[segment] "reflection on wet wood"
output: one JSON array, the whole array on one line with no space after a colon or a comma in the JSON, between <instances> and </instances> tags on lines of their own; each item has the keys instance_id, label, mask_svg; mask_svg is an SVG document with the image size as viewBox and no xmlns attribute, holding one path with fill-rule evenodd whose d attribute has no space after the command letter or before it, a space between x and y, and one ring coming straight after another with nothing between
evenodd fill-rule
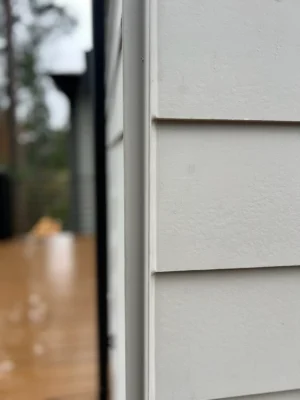
<instances>
[{"instance_id":1,"label":"reflection on wet wood","mask_svg":"<svg viewBox=\"0 0 300 400\"><path fill-rule=\"evenodd\" d=\"M97 377L95 276L94 241L90 238L73 239L72 235L63 234L41 241L31 240L0 243L0 400L95 400L97 396Z\"/></svg>"}]
</instances>

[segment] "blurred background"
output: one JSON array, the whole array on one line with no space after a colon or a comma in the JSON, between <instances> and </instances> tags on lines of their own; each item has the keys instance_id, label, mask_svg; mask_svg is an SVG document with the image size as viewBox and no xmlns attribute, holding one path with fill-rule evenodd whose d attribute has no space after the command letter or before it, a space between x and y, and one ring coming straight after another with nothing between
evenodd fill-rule
<instances>
[{"instance_id":1,"label":"blurred background","mask_svg":"<svg viewBox=\"0 0 300 400\"><path fill-rule=\"evenodd\" d=\"M0 399L21 400L97 399L96 303L95 296L95 195L92 86L92 0L1 0L0 5Z\"/></svg>"},{"instance_id":2,"label":"blurred background","mask_svg":"<svg viewBox=\"0 0 300 400\"><path fill-rule=\"evenodd\" d=\"M1 46L0 115L1 126L0 137L0 163L2 171L8 171L15 184L17 202L14 228L19 233L27 232L40 217L47 215L60 220L65 229L91 231L91 222L84 221L87 217L74 212L77 218L72 219L72 210L86 191L79 187L79 180L85 178L84 185L91 185L92 171L91 145L88 135L92 128L90 120L91 105L89 104L90 84L89 77L90 71L87 67L87 60L92 47L91 38L91 3L87 0L44 1L40 0L1 0L0 42ZM85 114L82 118L76 115L75 109L79 109ZM83 136L77 132L83 129L87 130ZM74 135L68 135L73 130ZM7 27L7 16L9 20Z\"/></svg>"}]
</instances>

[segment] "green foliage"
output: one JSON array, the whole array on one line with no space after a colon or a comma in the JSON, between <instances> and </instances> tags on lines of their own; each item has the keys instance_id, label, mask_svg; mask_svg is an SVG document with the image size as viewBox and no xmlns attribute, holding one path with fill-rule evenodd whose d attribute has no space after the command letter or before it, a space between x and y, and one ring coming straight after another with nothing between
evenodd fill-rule
<instances>
[{"instance_id":1,"label":"green foliage","mask_svg":"<svg viewBox=\"0 0 300 400\"><path fill-rule=\"evenodd\" d=\"M64 224L67 220L69 204L68 190L69 184L67 141L68 132L66 128L56 132L50 125L49 111L46 102L45 81L46 77L40 67L40 54L42 46L49 40L71 31L75 25L74 19L68 14L64 8L57 5L53 1L27 0L17 0L12 3L15 29L21 26L26 34L21 43L15 43L16 80L15 85L17 89L21 89L27 93L30 99L28 109L25 117L20 123L23 132L30 132L35 139L23 146L22 168L17 171L10 171L16 180L22 185L28 201L27 206L30 224L43 215L48 215L60 219ZM24 3L27 3L28 11L32 18L26 18L22 13ZM3 20L0 16L0 36L5 37Z\"/></svg>"}]
</instances>

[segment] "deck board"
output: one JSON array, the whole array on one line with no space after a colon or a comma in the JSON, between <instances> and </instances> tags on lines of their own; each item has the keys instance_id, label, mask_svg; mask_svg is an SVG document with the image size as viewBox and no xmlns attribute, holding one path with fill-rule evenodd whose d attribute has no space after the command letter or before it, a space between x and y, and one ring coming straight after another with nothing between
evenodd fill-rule
<instances>
[{"instance_id":1,"label":"deck board","mask_svg":"<svg viewBox=\"0 0 300 400\"><path fill-rule=\"evenodd\" d=\"M95 257L94 240L90 238L74 238L70 235L64 234L43 241L23 240L0 243L0 400L95 400L97 396L96 306L95 293L96 288L95 275Z\"/></svg>"}]
</instances>

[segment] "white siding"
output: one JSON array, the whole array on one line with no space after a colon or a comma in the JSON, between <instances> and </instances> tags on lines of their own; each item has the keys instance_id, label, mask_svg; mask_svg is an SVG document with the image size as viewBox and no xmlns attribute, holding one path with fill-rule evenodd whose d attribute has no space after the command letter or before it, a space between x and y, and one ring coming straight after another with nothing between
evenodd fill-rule
<instances>
[{"instance_id":1,"label":"white siding","mask_svg":"<svg viewBox=\"0 0 300 400\"><path fill-rule=\"evenodd\" d=\"M298 310L300 303L299 289L300 275L297 268L287 268L292 265L300 265L300 187L298 178L300 167L300 125L290 123L300 120L300 28L298 21L300 3L295 0L282 1L260 0L158 0L148 2L146 20L149 25L149 34L146 38L145 59L146 160L149 153L146 179L149 198L148 211L149 231L144 231L149 244L146 255L146 319L147 379L150 400L192 400L231 399L237 396L252 399L292 399L299 397L300 377L299 361L300 357Z\"/></svg>"},{"instance_id":2,"label":"white siding","mask_svg":"<svg viewBox=\"0 0 300 400\"><path fill-rule=\"evenodd\" d=\"M300 127L295 125L255 124L204 124L183 122L159 124L157 128L157 223L158 253L157 270L162 271L215 269L250 268L275 266L298 265L300 260L300 201L300 181L299 177L300 165Z\"/></svg>"},{"instance_id":3,"label":"white siding","mask_svg":"<svg viewBox=\"0 0 300 400\"><path fill-rule=\"evenodd\" d=\"M157 0L157 44L153 43L158 53L158 113L159 117L224 119L285 120L299 121L300 103L300 27L298 19L300 12L300 4L298 0L279 1L266 0Z\"/></svg>"},{"instance_id":4,"label":"white siding","mask_svg":"<svg viewBox=\"0 0 300 400\"><path fill-rule=\"evenodd\" d=\"M111 87L115 84L114 77L114 71L117 64L118 53L119 41L121 30L120 31L121 25L123 0L108 0L108 12L106 18L106 68L106 77L107 93L110 93Z\"/></svg>"},{"instance_id":5,"label":"white siding","mask_svg":"<svg viewBox=\"0 0 300 400\"><path fill-rule=\"evenodd\" d=\"M155 355L156 400L174 400L191 399L204 400L298 389L300 385L300 347L299 342L300 320L297 316L300 302L300 271L297 267L286 269L264 269L232 271L217 271L163 274L156 275L155 333L156 338Z\"/></svg>"},{"instance_id":6,"label":"white siding","mask_svg":"<svg viewBox=\"0 0 300 400\"><path fill-rule=\"evenodd\" d=\"M300 324L298 316L300 271L296 266L300 265L300 186L298 177L300 168L300 31L300 3L296 0L124 0L123 43L124 68L117 70L115 88L108 82L108 145L115 145L119 130L124 130L125 266L120 260L122 234L114 236L111 222L111 249L116 239L116 254L111 250L111 264L117 268L111 279L112 302L124 311L124 304L113 296L114 277L125 283L125 294L121 291L125 304L126 345L123 349L126 354L126 392L128 400L294 400L300 397ZM113 152L109 185L114 186L120 168L116 148ZM121 227L121 214L117 210L123 202L118 201L112 204L111 218L116 215ZM125 387L125 370L114 368ZM115 66L111 57L108 62L108 76ZM120 24L116 22L112 30L118 38ZM111 327L116 331L120 320ZM115 21L121 20L116 12ZM117 189L120 198L124 195Z\"/></svg>"},{"instance_id":7,"label":"white siding","mask_svg":"<svg viewBox=\"0 0 300 400\"><path fill-rule=\"evenodd\" d=\"M111 361L110 366L112 386L112 393L113 399L118 400L124 399L125 389L125 321L124 298L124 214L124 177L123 140L107 152L108 162L108 204L109 218L108 222L109 236L108 258L109 262L109 298L110 332L113 336L113 347L111 353Z\"/></svg>"},{"instance_id":8,"label":"white siding","mask_svg":"<svg viewBox=\"0 0 300 400\"><path fill-rule=\"evenodd\" d=\"M300 396L300 392L299 390L295 390L295 391L282 392L276 393L271 393L248 396L237 397L224 399L225 400L298 400Z\"/></svg>"},{"instance_id":9,"label":"white siding","mask_svg":"<svg viewBox=\"0 0 300 400\"><path fill-rule=\"evenodd\" d=\"M109 333L112 337L112 347L110 353L109 375L111 396L113 400L125 400L126 396L125 381L125 285L124 234L124 154L123 131L123 64L122 49L120 49L122 5L122 0L114 0L109 3L107 22L106 65L106 89L107 93L106 104L106 130L107 164L108 220L108 279L109 301Z\"/></svg>"},{"instance_id":10,"label":"white siding","mask_svg":"<svg viewBox=\"0 0 300 400\"><path fill-rule=\"evenodd\" d=\"M106 142L108 146L120 136L123 132L123 69L123 60L121 55L120 59L116 67L116 73L114 85L111 86L111 90L110 97L108 101L109 106L107 115L106 136Z\"/></svg>"},{"instance_id":11,"label":"white siding","mask_svg":"<svg viewBox=\"0 0 300 400\"><path fill-rule=\"evenodd\" d=\"M232 397L224 400L298 400L300 395L300 391L298 390L292 390L292 391L276 393L272 393L260 394L252 396Z\"/></svg>"}]
</instances>

